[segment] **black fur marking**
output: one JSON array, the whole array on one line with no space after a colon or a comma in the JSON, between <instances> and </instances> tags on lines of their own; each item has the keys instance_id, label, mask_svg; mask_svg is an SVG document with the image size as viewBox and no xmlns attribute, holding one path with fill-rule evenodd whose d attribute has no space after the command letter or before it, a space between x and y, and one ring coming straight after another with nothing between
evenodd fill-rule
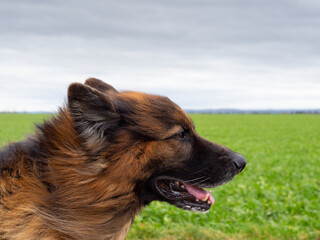
<instances>
[{"instance_id":1,"label":"black fur marking","mask_svg":"<svg viewBox=\"0 0 320 240\"><path fill-rule=\"evenodd\" d=\"M69 106L72 116L74 120L74 126L75 128L83 138L87 140L92 137L97 140L104 138L109 129L112 129L116 127L120 121L120 116L116 111L114 106L111 100L107 96L96 91L88 87L81 84L72 84L69 88L69 92L68 96Z\"/></svg>"}]
</instances>

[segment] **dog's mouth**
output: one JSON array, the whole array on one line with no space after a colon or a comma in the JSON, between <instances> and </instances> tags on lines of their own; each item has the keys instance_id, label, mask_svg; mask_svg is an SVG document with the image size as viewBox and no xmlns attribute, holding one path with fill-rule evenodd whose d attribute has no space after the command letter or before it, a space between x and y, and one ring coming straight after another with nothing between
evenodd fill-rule
<instances>
[{"instance_id":1,"label":"dog's mouth","mask_svg":"<svg viewBox=\"0 0 320 240\"><path fill-rule=\"evenodd\" d=\"M155 188L160 195L165 198L167 202L176 206L183 209L191 211L204 212L208 211L214 203L214 199L210 191L208 191L199 186L191 184L181 180L169 178L162 177L155 180Z\"/></svg>"}]
</instances>

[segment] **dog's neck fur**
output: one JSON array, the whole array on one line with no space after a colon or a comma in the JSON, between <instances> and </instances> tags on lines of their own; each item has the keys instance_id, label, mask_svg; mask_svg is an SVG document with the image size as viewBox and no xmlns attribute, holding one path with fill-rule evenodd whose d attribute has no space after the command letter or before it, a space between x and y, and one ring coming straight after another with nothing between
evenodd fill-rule
<instances>
[{"instance_id":1,"label":"dog's neck fur","mask_svg":"<svg viewBox=\"0 0 320 240\"><path fill-rule=\"evenodd\" d=\"M118 167L110 162L117 162L124 152L112 153L113 159L103 160L99 154L88 153L81 144L77 133L72 126L72 120L67 110L62 110L57 118L42 125L34 138L29 140L29 144L16 144L11 154L20 154L20 164L29 164L31 172L25 174L35 174L39 182L33 186L24 186L28 183L19 183L21 188L40 188L30 190L39 193L33 195L36 199L32 202L40 204L26 207L26 211L32 212L35 218L40 218L46 227L54 231L59 231L57 239L124 239L135 216L142 208L136 193L134 179L125 178ZM10 240L10 233L4 233ZM120 169L126 170L126 165ZM122 151L115 148L113 151ZM8 155L7 150L3 155ZM24 199L19 204L23 205ZM5 197L2 202L6 203ZM2 166L8 163L4 162ZM120 182L122 183L119 189Z\"/></svg>"}]
</instances>

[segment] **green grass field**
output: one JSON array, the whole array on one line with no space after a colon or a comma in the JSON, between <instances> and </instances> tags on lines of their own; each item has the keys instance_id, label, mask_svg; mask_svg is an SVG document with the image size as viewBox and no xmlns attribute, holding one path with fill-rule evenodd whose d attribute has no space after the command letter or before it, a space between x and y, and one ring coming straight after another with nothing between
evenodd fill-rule
<instances>
[{"instance_id":1,"label":"green grass field","mask_svg":"<svg viewBox=\"0 0 320 240\"><path fill-rule=\"evenodd\" d=\"M224 145L244 155L248 162L246 169L231 182L212 190L216 203L209 212L205 214L193 213L181 210L164 203L155 202L146 208L136 218L127 239L261 239L320 239L320 115L191 115L193 120L200 135L210 140ZM38 123L49 116L45 115L0 114L0 147L10 141L14 141L24 138L27 133L32 133L34 121Z\"/></svg>"}]
</instances>

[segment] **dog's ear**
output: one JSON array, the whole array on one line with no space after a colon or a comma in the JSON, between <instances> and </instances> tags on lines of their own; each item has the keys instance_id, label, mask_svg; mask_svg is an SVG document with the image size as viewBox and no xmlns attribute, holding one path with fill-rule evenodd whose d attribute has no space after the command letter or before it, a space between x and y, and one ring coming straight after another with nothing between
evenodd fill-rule
<instances>
[{"instance_id":1,"label":"dog's ear","mask_svg":"<svg viewBox=\"0 0 320 240\"><path fill-rule=\"evenodd\" d=\"M117 126L120 120L120 116L117 112L113 101L109 95L96 90L94 88L78 83L74 83L69 86L68 91L68 106L70 110L74 123L76 129L82 137L91 142L96 141L103 138Z\"/></svg>"},{"instance_id":2,"label":"dog's ear","mask_svg":"<svg viewBox=\"0 0 320 240\"><path fill-rule=\"evenodd\" d=\"M85 81L85 85L87 85L99 91L104 92L112 92L116 93L118 92L115 88L110 85L106 83L101 80L94 78L90 78Z\"/></svg>"}]
</instances>

